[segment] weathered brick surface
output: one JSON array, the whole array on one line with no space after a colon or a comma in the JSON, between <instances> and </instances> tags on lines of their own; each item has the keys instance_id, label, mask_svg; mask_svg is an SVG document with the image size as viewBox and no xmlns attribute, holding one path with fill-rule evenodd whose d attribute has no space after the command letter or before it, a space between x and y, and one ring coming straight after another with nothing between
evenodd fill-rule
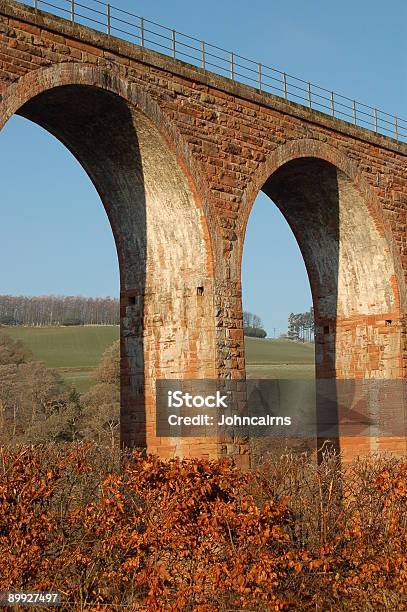
<instances>
[{"instance_id":1,"label":"weathered brick surface","mask_svg":"<svg viewBox=\"0 0 407 612\"><path fill-rule=\"evenodd\" d=\"M0 0L0 129L15 112L30 118L56 135L73 151L96 185L109 216L117 243L122 281L123 439L128 444L146 443L164 456L175 454L214 454L228 452L228 445L208 441L170 442L154 437L154 380L158 377L245 377L242 327L240 269L245 229L253 202L261 188L274 200L286 217L299 242L309 274L313 294L317 328L316 362L318 376L398 378L407 376L406 324L407 234L407 146L160 55L6 0ZM397 450L406 443L393 442Z\"/></svg>"}]
</instances>

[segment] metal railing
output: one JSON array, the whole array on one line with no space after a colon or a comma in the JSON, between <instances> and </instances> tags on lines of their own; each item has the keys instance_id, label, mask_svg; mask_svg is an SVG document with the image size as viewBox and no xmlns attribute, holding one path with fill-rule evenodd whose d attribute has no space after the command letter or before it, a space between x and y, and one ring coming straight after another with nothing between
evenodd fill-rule
<instances>
[{"instance_id":1,"label":"metal railing","mask_svg":"<svg viewBox=\"0 0 407 612\"><path fill-rule=\"evenodd\" d=\"M73 23L90 26L128 41L187 62L192 65L229 78L234 81L248 85L262 92L271 93L287 100L298 103L307 108L319 111L347 122L393 138L397 141L407 142L407 120L380 110L279 70L244 57L239 54L205 42L119 8L101 0L32 0L35 9L51 9L54 14L68 19Z\"/></svg>"}]
</instances>

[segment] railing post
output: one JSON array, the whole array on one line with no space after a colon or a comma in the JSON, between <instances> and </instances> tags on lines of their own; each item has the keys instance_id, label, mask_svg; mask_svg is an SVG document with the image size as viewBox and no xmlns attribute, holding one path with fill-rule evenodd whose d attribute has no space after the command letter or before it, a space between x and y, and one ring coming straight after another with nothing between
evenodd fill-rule
<instances>
[{"instance_id":1,"label":"railing post","mask_svg":"<svg viewBox=\"0 0 407 612\"><path fill-rule=\"evenodd\" d=\"M258 77L259 87L260 93L262 90L262 67L261 63L258 63Z\"/></svg>"},{"instance_id":2,"label":"railing post","mask_svg":"<svg viewBox=\"0 0 407 612\"><path fill-rule=\"evenodd\" d=\"M111 21L110 8L110 4L111 3L107 2L106 7L107 29L107 33L109 37L110 36L111 30Z\"/></svg>"},{"instance_id":3,"label":"railing post","mask_svg":"<svg viewBox=\"0 0 407 612\"><path fill-rule=\"evenodd\" d=\"M176 32L173 28L172 33L172 51L173 57L175 60L176 56Z\"/></svg>"},{"instance_id":4,"label":"railing post","mask_svg":"<svg viewBox=\"0 0 407 612\"><path fill-rule=\"evenodd\" d=\"M311 85L309 80L308 82L308 97L309 109L313 108L312 107L311 98Z\"/></svg>"},{"instance_id":5,"label":"railing post","mask_svg":"<svg viewBox=\"0 0 407 612\"><path fill-rule=\"evenodd\" d=\"M71 22L74 23L75 19L75 7L74 0L71 0L70 10Z\"/></svg>"},{"instance_id":6,"label":"railing post","mask_svg":"<svg viewBox=\"0 0 407 612\"><path fill-rule=\"evenodd\" d=\"M202 67L205 71L206 68L205 59L205 42L203 41L201 42L202 58Z\"/></svg>"},{"instance_id":7,"label":"railing post","mask_svg":"<svg viewBox=\"0 0 407 612\"><path fill-rule=\"evenodd\" d=\"M287 99L287 81L286 74L284 71L283 76L283 84L284 98Z\"/></svg>"},{"instance_id":8,"label":"railing post","mask_svg":"<svg viewBox=\"0 0 407 612\"><path fill-rule=\"evenodd\" d=\"M141 45L143 48L145 44L144 35L144 19L142 16L140 19L140 31Z\"/></svg>"},{"instance_id":9,"label":"railing post","mask_svg":"<svg viewBox=\"0 0 407 612\"><path fill-rule=\"evenodd\" d=\"M394 117L394 127L395 137L398 142L398 119L396 114Z\"/></svg>"},{"instance_id":10,"label":"railing post","mask_svg":"<svg viewBox=\"0 0 407 612\"><path fill-rule=\"evenodd\" d=\"M378 129L378 124L377 109L374 109L374 123L375 133L377 133Z\"/></svg>"},{"instance_id":11,"label":"railing post","mask_svg":"<svg viewBox=\"0 0 407 612\"><path fill-rule=\"evenodd\" d=\"M34 6L36 12L38 9L38 0L34 0Z\"/></svg>"},{"instance_id":12,"label":"railing post","mask_svg":"<svg viewBox=\"0 0 407 612\"><path fill-rule=\"evenodd\" d=\"M230 56L230 77L233 81L234 79L234 55L233 51L231 51Z\"/></svg>"},{"instance_id":13,"label":"railing post","mask_svg":"<svg viewBox=\"0 0 407 612\"><path fill-rule=\"evenodd\" d=\"M353 104L352 107L353 111L354 125L357 125L356 107L356 103L355 100L353 100Z\"/></svg>"},{"instance_id":14,"label":"railing post","mask_svg":"<svg viewBox=\"0 0 407 612\"><path fill-rule=\"evenodd\" d=\"M332 90L331 95L331 106L332 116L335 117L335 113L334 98L334 93Z\"/></svg>"}]
</instances>

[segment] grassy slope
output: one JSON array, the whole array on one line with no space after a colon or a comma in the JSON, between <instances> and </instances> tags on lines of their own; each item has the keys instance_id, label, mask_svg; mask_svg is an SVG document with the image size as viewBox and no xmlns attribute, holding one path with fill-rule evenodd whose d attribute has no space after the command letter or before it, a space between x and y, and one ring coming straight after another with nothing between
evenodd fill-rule
<instances>
[{"instance_id":1,"label":"grassy slope","mask_svg":"<svg viewBox=\"0 0 407 612\"><path fill-rule=\"evenodd\" d=\"M274 340L250 338L245 337L247 372L248 378L260 378L307 379L315 377L314 356L314 345L307 343L299 343L286 340Z\"/></svg>"},{"instance_id":2,"label":"grassy slope","mask_svg":"<svg viewBox=\"0 0 407 612\"><path fill-rule=\"evenodd\" d=\"M314 360L314 344L294 342L286 340L275 340L251 338L245 337L246 356L248 363L255 364L290 364L294 365L305 364L313 364Z\"/></svg>"},{"instance_id":3,"label":"grassy slope","mask_svg":"<svg viewBox=\"0 0 407 612\"><path fill-rule=\"evenodd\" d=\"M0 328L0 331L4 332L16 339L22 340L32 351L36 359L43 361L49 367L57 368L61 373L66 381L73 384L81 392L85 391L91 384L90 373L96 367L104 350L115 340L119 337L119 326L85 326L83 327L50 327L44 328L14 327ZM309 378L314 376L314 346L309 344L295 343L284 340L267 340L251 338L245 338L248 378Z\"/></svg>"},{"instance_id":4,"label":"grassy slope","mask_svg":"<svg viewBox=\"0 0 407 612\"><path fill-rule=\"evenodd\" d=\"M0 328L0 331L4 332L16 339L20 340L32 350L35 358L43 362L49 367L58 369L66 381L73 384L80 392L86 391L91 384L90 373L97 365L104 350L115 340L119 338L119 326L81 326L79 327L47 327L43 328L27 327L14 327Z\"/></svg>"}]
</instances>

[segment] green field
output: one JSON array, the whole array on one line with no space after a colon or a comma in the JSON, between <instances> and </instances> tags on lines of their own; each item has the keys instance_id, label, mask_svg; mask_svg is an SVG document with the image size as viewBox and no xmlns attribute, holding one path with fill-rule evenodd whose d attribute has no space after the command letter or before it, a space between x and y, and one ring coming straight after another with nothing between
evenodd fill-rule
<instances>
[{"instance_id":1,"label":"green field","mask_svg":"<svg viewBox=\"0 0 407 612\"><path fill-rule=\"evenodd\" d=\"M68 383L74 385L80 393L86 391L92 383L90 375L97 365L104 350L114 341L119 338L119 326L75 326L71 327L0 327L0 331L6 333L15 339L21 340L33 352L35 359L44 362L46 366L57 369Z\"/></svg>"},{"instance_id":2,"label":"green field","mask_svg":"<svg viewBox=\"0 0 407 612\"><path fill-rule=\"evenodd\" d=\"M119 338L119 326L79 326L77 327L2 327L0 331L20 340L31 349L35 358L43 362L49 367L57 369L68 383L74 385L80 393L86 391L92 383L90 375L97 365L104 350L115 340ZM249 378L312 378L314 374L314 348L312 344L292 342L285 340L273 340L250 338L245 338L247 366L247 374Z\"/></svg>"},{"instance_id":3,"label":"green field","mask_svg":"<svg viewBox=\"0 0 407 612\"><path fill-rule=\"evenodd\" d=\"M314 345L309 343L303 343L286 340L277 340L250 338L246 337L245 341L247 378L286 379L309 379L315 377L314 352Z\"/></svg>"}]
</instances>

